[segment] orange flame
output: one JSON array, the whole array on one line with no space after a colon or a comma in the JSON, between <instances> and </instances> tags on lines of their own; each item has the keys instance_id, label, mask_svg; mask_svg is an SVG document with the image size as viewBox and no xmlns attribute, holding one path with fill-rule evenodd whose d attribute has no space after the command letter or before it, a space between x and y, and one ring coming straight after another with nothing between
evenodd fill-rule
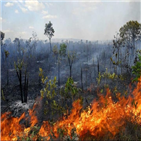
<instances>
[{"instance_id":1,"label":"orange flame","mask_svg":"<svg viewBox=\"0 0 141 141\"><path fill-rule=\"evenodd\" d=\"M129 96L128 98L123 97L119 97L119 101L115 102L112 100L111 93L109 89L107 89L107 93L105 97L104 96L99 94L99 100L94 100L87 110L82 110L82 105L80 104L80 100L73 102L73 107L70 114L67 118L63 117L63 119L59 121L58 120L54 126L49 125L48 121L44 121L40 129L39 134L43 137L48 137L51 132L51 130L53 131L56 137L58 137L57 129L60 128L65 128L68 130L68 134L71 135L71 130L76 127L76 132L79 137L81 140L85 140L88 136L97 137L102 137L110 133L111 138L113 138L120 130L121 129L125 127L126 121L128 119L129 119L133 122L135 121L139 124L141 124L141 81L139 81L136 88L135 88L133 92L132 91L133 96ZM8 117L10 113L4 113L1 117L2 121L1 127L2 127L1 133L2 137L2 140L17 140L17 135L21 136L22 132L27 132L26 135L27 137L30 130L30 127L26 128L23 126L19 124L19 121L25 117L25 113L19 118ZM35 106L34 105L33 110L29 110L29 113L31 117L31 127L35 125L38 121L34 111ZM49 137L48 140L50 139Z\"/></svg>"},{"instance_id":2,"label":"orange flame","mask_svg":"<svg viewBox=\"0 0 141 141\"><path fill-rule=\"evenodd\" d=\"M69 115L67 119L64 118L63 120L59 121L52 127L54 133L58 138L57 129L58 128L67 128L69 135L74 126L76 128L77 136L78 134L82 141L87 135L96 137L99 136L103 136L110 132L111 133L113 137L120 131L121 127L123 128L125 124L126 119L131 118L133 122L135 120L135 116L139 116L136 119L136 121L139 125L141 122L141 82L138 82L137 87L134 89L133 94L134 99L130 95L127 99L125 97L121 97L118 102L114 102L111 97L111 94L109 89L107 89L107 94L106 96L100 95L100 97L98 101L94 100L93 102L87 110L80 112L82 110L82 106L80 104L80 100L74 102L73 104L73 108L70 115ZM44 122L40 130L40 135L45 137L49 135L49 130L50 132L51 127L49 127L48 122ZM138 103L136 109L132 104L133 100L137 103Z\"/></svg>"},{"instance_id":3,"label":"orange flame","mask_svg":"<svg viewBox=\"0 0 141 141\"><path fill-rule=\"evenodd\" d=\"M24 113L19 117L21 118L15 117L11 117L11 113L9 112L5 112L7 113L2 114L1 119L1 140L4 141L17 140L17 136L18 137L24 136L22 135L28 136L29 130L30 132L30 127L26 128L25 129L24 125L19 124L20 121L24 118L25 118L25 113ZM38 121L36 116L35 115L35 108L37 105L38 104L34 104L33 109L29 109L29 114L31 118L30 123L31 123L31 127L33 127Z\"/></svg>"}]
</instances>

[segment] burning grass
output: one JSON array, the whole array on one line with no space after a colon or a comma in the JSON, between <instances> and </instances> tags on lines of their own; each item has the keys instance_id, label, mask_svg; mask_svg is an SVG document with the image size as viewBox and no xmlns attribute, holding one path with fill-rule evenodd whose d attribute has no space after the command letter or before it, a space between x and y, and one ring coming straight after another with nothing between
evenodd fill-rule
<instances>
[{"instance_id":1,"label":"burning grass","mask_svg":"<svg viewBox=\"0 0 141 141\"><path fill-rule=\"evenodd\" d=\"M6 113L2 114L1 119L1 136L2 136L1 140L14 140L23 139L23 140L27 139L37 140L38 137L41 140L47 140L56 139L65 140L69 138L72 140L137 140L141 139L141 77L140 80L137 84L136 88L133 90L132 95L128 96L128 98L122 97L117 94L119 100L116 102L112 100L111 93L110 89L107 89L107 93L105 97L101 94L99 94L99 99L93 101L91 105L87 109L83 110L80 99L72 103L73 107L70 114L66 117L63 117L63 119L59 120L54 124L50 125L48 121L44 121L40 128L36 128L38 121L34 110L36 106L34 104L33 110L29 110L30 120L30 127L26 127L18 122L22 121L20 120L25 118L25 114L23 113L20 118L10 117L10 113Z\"/></svg>"}]
</instances>

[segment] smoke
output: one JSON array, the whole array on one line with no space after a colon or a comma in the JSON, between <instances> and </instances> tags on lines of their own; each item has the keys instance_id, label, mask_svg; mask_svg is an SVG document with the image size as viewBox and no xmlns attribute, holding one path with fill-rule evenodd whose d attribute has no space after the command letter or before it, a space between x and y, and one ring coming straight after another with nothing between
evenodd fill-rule
<instances>
[{"instance_id":1,"label":"smoke","mask_svg":"<svg viewBox=\"0 0 141 141\"><path fill-rule=\"evenodd\" d=\"M135 20L139 22L141 22L141 16L140 12L141 14L140 7L141 9L140 5L141 7L141 2L131 2L130 1L129 6L128 12L126 18L125 16L126 21L129 20Z\"/></svg>"}]
</instances>

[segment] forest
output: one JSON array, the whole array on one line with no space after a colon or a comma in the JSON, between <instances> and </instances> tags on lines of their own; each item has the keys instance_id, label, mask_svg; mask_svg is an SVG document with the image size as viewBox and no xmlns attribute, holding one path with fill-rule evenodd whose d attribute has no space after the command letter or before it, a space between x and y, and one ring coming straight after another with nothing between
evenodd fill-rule
<instances>
[{"instance_id":1,"label":"forest","mask_svg":"<svg viewBox=\"0 0 141 141\"><path fill-rule=\"evenodd\" d=\"M123 140L127 141L141 140L141 24L137 21L131 20L122 25L116 35L113 35L113 39L102 42L98 40L93 41L85 40L75 40L63 39L59 41L53 41L56 31L51 21L45 24L43 33L47 40L39 40L36 32L34 31L29 39L16 38L13 40L5 38L6 33L0 30L1 38L1 140L7 140L28 141L33 140L37 141L44 140L78 141L82 140L97 141L105 140L104 141L114 140L118 141Z\"/></svg>"}]
</instances>

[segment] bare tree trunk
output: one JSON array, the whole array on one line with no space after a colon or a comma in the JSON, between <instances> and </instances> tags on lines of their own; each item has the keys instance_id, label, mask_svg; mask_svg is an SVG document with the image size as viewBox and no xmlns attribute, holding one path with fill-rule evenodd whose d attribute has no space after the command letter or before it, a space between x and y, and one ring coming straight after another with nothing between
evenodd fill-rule
<instances>
[{"instance_id":1,"label":"bare tree trunk","mask_svg":"<svg viewBox=\"0 0 141 141\"><path fill-rule=\"evenodd\" d=\"M38 83L39 81L39 86L41 86L41 79L39 75Z\"/></svg>"},{"instance_id":2,"label":"bare tree trunk","mask_svg":"<svg viewBox=\"0 0 141 141\"><path fill-rule=\"evenodd\" d=\"M5 56L4 51L2 45L1 47L1 57L2 55L1 60L1 66L3 66L5 61Z\"/></svg>"},{"instance_id":3,"label":"bare tree trunk","mask_svg":"<svg viewBox=\"0 0 141 141\"><path fill-rule=\"evenodd\" d=\"M88 62L88 44L87 46L87 64Z\"/></svg>"},{"instance_id":4,"label":"bare tree trunk","mask_svg":"<svg viewBox=\"0 0 141 141\"><path fill-rule=\"evenodd\" d=\"M2 46L0 46L0 52L1 50L0 55L0 66L2 66Z\"/></svg>"},{"instance_id":5,"label":"bare tree trunk","mask_svg":"<svg viewBox=\"0 0 141 141\"><path fill-rule=\"evenodd\" d=\"M86 90L87 88L87 76L88 78L87 73L87 69L86 72Z\"/></svg>"},{"instance_id":6,"label":"bare tree trunk","mask_svg":"<svg viewBox=\"0 0 141 141\"><path fill-rule=\"evenodd\" d=\"M118 51L117 60L117 64L116 69L118 75L119 69L119 48L117 49Z\"/></svg>"},{"instance_id":7,"label":"bare tree trunk","mask_svg":"<svg viewBox=\"0 0 141 141\"><path fill-rule=\"evenodd\" d=\"M21 96L21 100L23 104L23 99L22 86L22 74L21 70L19 71L20 75L19 73L20 77L19 75L20 86Z\"/></svg>"},{"instance_id":8,"label":"bare tree trunk","mask_svg":"<svg viewBox=\"0 0 141 141\"><path fill-rule=\"evenodd\" d=\"M7 67L7 85L9 85L9 71Z\"/></svg>"},{"instance_id":9,"label":"bare tree trunk","mask_svg":"<svg viewBox=\"0 0 141 141\"><path fill-rule=\"evenodd\" d=\"M122 61L120 65L121 69L121 75L122 73ZM121 55L120 53L122 59L122 49L121 51Z\"/></svg>"},{"instance_id":10,"label":"bare tree trunk","mask_svg":"<svg viewBox=\"0 0 141 141\"><path fill-rule=\"evenodd\" d=\"M9 75L8 64L8 60L7 59L9 58L6 58L7 71L7 85L9 85Z\"/></svg>"},{"instance_id":11,"label":"bare tree trunk","mask_svg":"<svg viewBox=\"0 0 141 141\"><path fill-rule=\"evenodd\" d=\"M111 69L111 59L110 62L110 72L112 72Z\"/></svg>"},{"instance_id":12,"label":"bare tree trunk","mask_svg":"<svg viewBox=\"0 0 141 141\"><path fill-rule=\"evenodd\" d=\"M133 66L135 57L135 38L133 38L133 46L132 51L132 55L133 59L132 57L132 61L131 64L132 62L131 66Z\"/></svg>"},{"instance_id":13,"label":"bare tree trunk","mask_svg":"<svg viewBox=\"0 0 141 141\"><path fill-rule=\"evenodd\" d=\"M24 102L28 103L27 102L27 98L28 88L28 82L27 73L25 71L25 77L24 90Z\"/></svg>"},{"instance_id":14,"label":"bare tree trunk","mask_svg":"<svg viewBox=\"0 0 141 141\"><path fill-rule=\"evenodd\" d=\"M83 92L83 75L82 66L81 68L81 88Z\"/></svg>"},{"instance_id":15,"label":"bare tree trunk","mask_svg":"<svg viewBox=\"0 0 141 141\"><path fill-rule=\"evenodd\" d=\"M60 87L60 63L58 61L58 87Z\"/></svg>"},{"instance_id":16,"label":"bare tree trunk","mask_svg":"<svg viewBox=\"0 0 141 141\"><path fill-rule=\"evenodd\" d=\"M99 59L98 61L97 67L98 69L98 75L99 73Z\"/></svg>"},{"instance_id":17,"label":"bare tree trunk","mask_svg":"<svg viewBox=\"0 0 141 141\"><path fill-rule=\"evenodd\" d=\"M93 70L94 76L93 74L94 80L95 83L95 68L94 59L93 62L93 68L94 66Z\"/></svg>"},{"instance_id":18,"label":"bare tree trunk","mask_svg":"<svg viewBox=\"0 0 141 141\"><path fill-rule=\"evenodd\" d=\"M52 52L51 41L51 39L49 39L50 43L50 54Z\"/></svg>"},{"instance_id":19,"label":"bare tree trunk","mask_svg":"<svg viewBox=\"0 0 141 141\"><path fill-rule=\"evenodd\" d=\"M105 50L104 52L104 68L105 70L106 63L106 59Z\"/></svg>"},{"instance_id":20,"label":"bare tree trunk","mask_svg":"<svg viewBox=\"0 0 141 141\"><path fill-rule=\"evenodd\" d=\"M70 65L70 79L71 77L72 65Z\"/></svg>"}]
</instances>

